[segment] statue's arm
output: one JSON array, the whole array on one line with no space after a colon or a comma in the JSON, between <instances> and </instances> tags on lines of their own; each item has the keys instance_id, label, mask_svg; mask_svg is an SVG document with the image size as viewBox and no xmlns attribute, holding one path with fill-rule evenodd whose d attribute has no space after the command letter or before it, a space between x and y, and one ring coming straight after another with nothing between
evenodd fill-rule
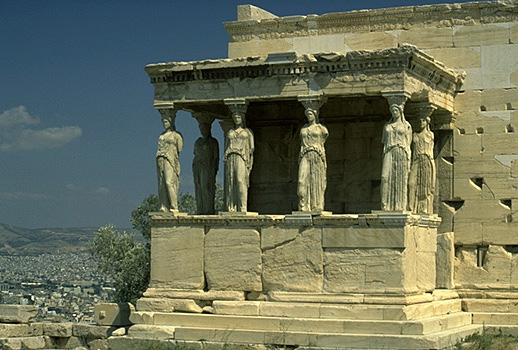
<instances>
[{"instance_id":1,"label":"statue's arm","mask_svg":"<svg viewBox=\"0 0 518 350\"><path fill-rule=\"evenodd\" d=\"M178 132L177 145L178 152L182 152L183 148L183 138L180 132L179 134Z\"/></svg>"},{"instance_id":2,"label":"statue's arm","mask_svg":"<svg viewBox=\"0 0 518 350\"><path fill-rule=\"evenodd\" d=\"M254 144L254 137L253 132L249 129L248 128L249 134L249 169L251 169L253 164L253 154L255 149Z\"/></svg>"}]
</instances>

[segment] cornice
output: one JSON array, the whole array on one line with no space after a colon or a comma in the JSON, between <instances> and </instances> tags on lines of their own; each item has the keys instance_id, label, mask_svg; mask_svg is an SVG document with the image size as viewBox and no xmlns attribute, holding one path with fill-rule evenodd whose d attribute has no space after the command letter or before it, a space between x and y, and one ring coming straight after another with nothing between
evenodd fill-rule
<instances>
[{"instance_id":1,"label":"cornice","mask_svg":"<svg viewBox=\"0 0 518 350\"><path fill-rule=\"evenodd\" d=\"M152 64L145 67L152 84L184 85L189 83L202 82L230 81L234 79L246 79L302 76L310 74L330 74L336 76L354 77L360 74L374 74L404 71L411 75L427 82L441 90L452 94L458 90L463 80L463 75L453 71L412 45L404 44L400 47L371 51L353 51L345 53L300 54L294 53L276 54L265 57L257 57L179 62Z\"/></svg>"},{"instance_id":2,"label":"cornice","mask_svg":"<svg viewBox=\"0 0 518 350\"><path fill-rule=\"evenodd\" d=\"M314 215L300 216L297 220L297 216L289 215L258 215L254 216L238 215L183 215L179 216L172 213L150 213L151 222L154 227L183 226L247 226L251 227L272 226L291 226L295 225L302 226L337 226L346 227L350 226L379 227L395 227L414 226L435 228L439 226L441 219L438 215L417 215L406 212L374 212L370 214L354 214Z\"/></svg>"},{"instance_id":3,"label":"cornice","mask_svg":"<svg viewBox=\"0 0 518 350\"><path fill-rule=\"evenodd\" d=\"M499 23L512 22L518 20L518 0L509 1L494 1L472 2L457 4L445 4L401 7L333 13L317 15L281 17L261 20L225 22L224 25L229 35L231 42L240 42L255 39L272 39L313 35L321 35L341 33L350 33L407 29L414 27L432 26L439 27L452 27L458 25L469 25Z\"/></svg>"}]
</instances>

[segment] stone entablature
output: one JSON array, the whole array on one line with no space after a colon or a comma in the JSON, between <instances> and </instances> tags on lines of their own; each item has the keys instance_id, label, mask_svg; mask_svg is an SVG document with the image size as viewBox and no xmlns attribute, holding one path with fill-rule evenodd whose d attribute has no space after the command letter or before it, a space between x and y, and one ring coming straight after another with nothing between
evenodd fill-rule
<instances>
[{"instance_id":1,"label":"stone entablature","mask_svg":"<svg viewBox=\"0 0 518 350\"><path fill-rule=\"evenodd\" d=\"M450 113L453 111L453 99L463 80L463 75L449 69L412 45L404 45L400 47L383 50L349 52L345 54L335 53L307 54L301 55L294 52L270 55L266 57L255 57L152 64L145 67L155 88L155 106L171 102L178 108L195 111L203 111L208 108L198 105L210 103L222 103L223 99L239 97L251 102L269 100L296 99L298 95L323 94L327 96L380 96L383 91L405 91L412 96L411 100L420 101L427 101ZM226 111L216 109L215 114L226 115Z\"/></svg>"},{"instance_id":2,"label":"stone entablature","mask_svg":"<svg viewBox=\"0 0 518 350\"><path fill-rule=\"evenodd\" d=\"M460 25L474 25L513 22L518 20L518 1L497 1L473 2L458 4L443 4L424 6L413 6L344 12L319 15L294 16L260 19L251 19L224 23L231 42L242 42L260 39L274 39L345 33L357 33L378 31L407 30L413 28L423 28L424 24L439 28Z\"/></svg>"}]
</instances>

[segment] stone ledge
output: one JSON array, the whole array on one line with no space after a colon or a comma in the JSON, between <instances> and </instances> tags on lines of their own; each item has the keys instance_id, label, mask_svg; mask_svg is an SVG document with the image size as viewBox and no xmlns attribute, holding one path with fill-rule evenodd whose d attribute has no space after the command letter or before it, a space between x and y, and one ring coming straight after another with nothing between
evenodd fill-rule
<instances>
[{"instance_id":1,"label":"stone ledge","mask_svg":"<svg viewBox=\"0 0 518 350\"><path fill-rule=\"evenodd\" d=\"M415 226L436 228L441 224L441 218L437 215L417 215L405 212L378 212L369 214L336 214L321 216L302 216L306 225L329 226L390 227ZM282 215L232 216L206 215L198 215L176 216L172 213L152 212L150 216L153 227L161 227L173 225L181 226L194 225L235 226L247 226L256 227L278 225L284 225L289 226L293 225L293 221L294 215Z\"/></svg>"}]
</instances>

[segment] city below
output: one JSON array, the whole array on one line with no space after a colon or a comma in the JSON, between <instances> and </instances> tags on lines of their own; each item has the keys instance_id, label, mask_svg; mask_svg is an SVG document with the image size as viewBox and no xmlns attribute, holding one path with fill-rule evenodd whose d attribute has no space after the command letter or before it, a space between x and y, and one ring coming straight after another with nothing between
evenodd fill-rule
<instances>
[{"instance_id":1,"label":"city below","mask_svg":"<svg viewBox=\"0 0 518 350\"><path fill-rule=\"evenodd\" d=\"M100 302L110 301L113 288L109 280L98 271L96 263L86 249L86 243L94 237L96 229L26 229L0 224L0 304L34 305L39 307L38 320L59 321L66 321L88 323L93 322L93 313L94 305Z\"/></svg>"}]
</instances>

